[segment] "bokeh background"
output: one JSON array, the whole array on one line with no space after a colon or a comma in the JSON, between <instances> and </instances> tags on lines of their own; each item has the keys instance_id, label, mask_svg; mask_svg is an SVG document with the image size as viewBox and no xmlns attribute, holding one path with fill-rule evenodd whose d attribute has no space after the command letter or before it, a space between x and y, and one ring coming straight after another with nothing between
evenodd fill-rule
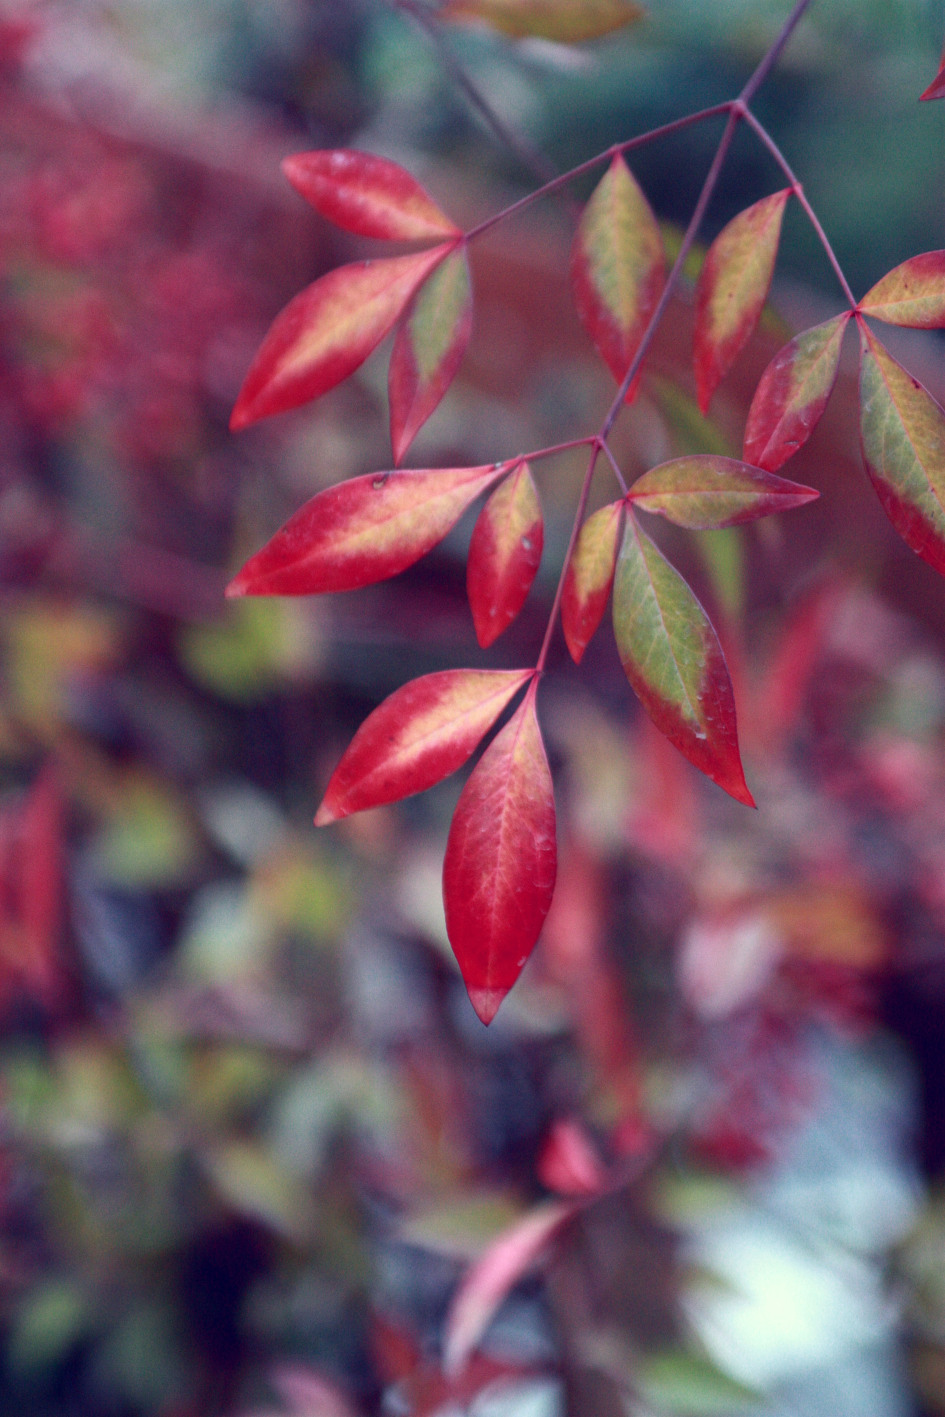
<instances>
[{"instance_id":1,"label":"bokeh background","mask_svg":"<svg viewBox=\"0 0 945 1417\"><path fill-rule=\"evenodd\" d=\"M561 875L554 911L527 971L488 1031L473 1016L445 940L438 878L457 782L317 833L310 822L333 765L364 714L408 678L446 666L530 663L540 639L583 468L580 454L541 465L546 561L524 615L486 657L476 647L462 579L470 518L432 555L391 584L324 601L223 601L226 579L309 495L340 478L389 466L384 351L316 405L233 437L227 415L259 338L290 295L331 266L368 250L315 216L279 176L284 154L352 144L403 162L459 222L478 220L533 186L522 145L559 170L623 137L735 94L785 18L776 0L667 0L630 31L574 49L443 26L438 48L405 8L380 0L4 0L0 29L0 1410L44 1417L314 1417L472 1412L478 1417L662 1417L759 1411L785 1417L890 1417L945 1409L945 584L895 539L859 467L852 361L815 436L787 471L823 496L779 526L660 539L714 611L734 670L753 814L698 777L641 719L604 629L577 672L557 643L541 700L559 793ZM797 169L857 292L911 254L945 245L945 106L915 102L935 72L945 27L942 0L817 0L755 107ZM417 467L487 462L593 430L613 392L571 310L566 276L573 207L556 199L499 228L475 248L476 332L460 377L410 454ZM830 271L798 212L789 211L770 312L704 421L691 397L691 288L676 300L615 446L630 473L684 451L737 451L753 384L788 333L840 310ZM470 1262L558 1196L583 1202L535 1267L523 1268L463 1375L445 1378L439 1363L447 1306ZM720 130L706 125L638 153L633 167L672 239L687 218ZM705 237L781 181L767 156L742 133L711 209ZM889 331L889 344L940 397L945 391L940 338ZM517 140L511 151L469 105L455 64Z\"/></svg>"}]
</instances>

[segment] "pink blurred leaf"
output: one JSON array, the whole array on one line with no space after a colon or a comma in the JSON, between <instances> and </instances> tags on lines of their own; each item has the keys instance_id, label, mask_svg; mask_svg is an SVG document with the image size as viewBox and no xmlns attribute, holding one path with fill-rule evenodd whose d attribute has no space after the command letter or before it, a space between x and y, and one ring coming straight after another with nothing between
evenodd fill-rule
<instances>
[{"instance_id":1,"label":"pink blurred leaf","mask_svg":"<svg viewBox=\"0 0 945 1417\"><path fill-rule=\"evenodd\" d=\"M306 595L355 589L391 577L414 563L445 537L471 502L508 470L508 463L464 468L392 471L356 477L320 492L293 515L270 541L245 564L227 588L227 595Z\"/></svg>"},{"instance_id":2,"label":"pink blurred leaf","mask_svg":"<svg viewBox=\"0 0 945 1417\"><path fill-rule=\"evenodd\" d=\"M426 191L409 172L394 162L375 155L348 149L335 149L300 153L285 158L282 163L283 173L299 193L322 215L344 229L363 236L405 241L451 238L460 235L459 229L438 207Z\"/></svg>"},{"instance_id":3,"label":"pink blurred leaf","mask_svg":"<svg viewBox=\"0 0 945 1417\"><path fill-rule=\"evenodd\" d=\"M482 1022L489 1023L519 974L537 940L552 900L557 860L555 813L552 780L537 720L533 687L508 723L495 738L472 773L457 804L447 842L443 872L447 932L472 1003Z\"/></svg>"}]
</instances>

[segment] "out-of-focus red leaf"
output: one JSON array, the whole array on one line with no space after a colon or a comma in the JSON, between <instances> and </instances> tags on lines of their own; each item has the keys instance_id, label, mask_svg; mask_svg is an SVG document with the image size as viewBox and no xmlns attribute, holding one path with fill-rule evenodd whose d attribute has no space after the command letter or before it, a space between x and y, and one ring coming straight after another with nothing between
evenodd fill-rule
<instances>
[{"instance_id":1,"label":"out-of-focus red leaf","mask_svg":"<svg viewBox=\"0 0 945 1417\"><path fill-rule=\"evenodd\" d=\"M707 412L713 393L753 333L767 298L777 253L785 205L792 191L786 188L759 201L733 218L721 231L710 247L697 283L694 337L694 359L698 401L703 415Z\"/></svg>"},{"instance_id":2,"label":"out-of-focus red leaf","mask_svg":"<svg viewBox=\"0 0 945 1417\"><path fill-rule=\"evenodd\" d=\"M513 38L537 37L563 43L578 43L595 39L640 19L646 11L631 0L448 0L437 12L437 18L457 22L478 22Z\"/></svg>"},{"instance_id":3,"label":"out-of-focus red leaf","mask_svg":"<svg viewBox=\"0 0 945 1417\"><path fill-rule=\"evenodd\" d=\"M276 317L249 369L231 415L230 428L237 431L267 416L291 410L320 396L343 381L359 367L391 329L419 286L453 247L449 243L410 255L352 264L331 271L298 294Z\"/></svg>"},{"instance_id":4,"label":"out-of-focus red leaf","mask_svg":"<svg viewBox=\"0 0 945 1417\"><path fill-rule=\"evenodd\" d=\"M475 1399L488 1388L491 1397L502 1382L517 1383L534 1371L478 1352L464 1366L461 1372L446 1373L438 1361L427 1362L406 1379L398 1392L398 1410L402 1407L413 1417L447 1417L451 1413L467 1413L473 1410Z\"/></svg>"},{"instance_id":5,"label":"out-of-focus red leaf","mask_svg":"<svg viewBox=\"0 0 945 1417\"><path fill-rule=\"evenodd\" d=\"M300 1364L281 1364L270 1373L270 1381L285 1404L289 1417L357 1417L358 1409L350 1397L339 1384L318 1371Z\"/></svg>"},{"instance_id":6,"label":"out-of-focus red leaf","mask_svg":"<svg viewBox=\"0 0 945 1417\"><path fill-rule=\"evenodd\" d=\"M440 240L460 235L459 229L438 207L426 191L408 171L390 160L371 154L349 149L313 151L289 156L282 161L282 170L293 187L321 214L342 228L363 236L403 241Z\"/></svg>"},{"instance_id":7,"label":"out-of-focus red leaf","mask_svg":"<svg viewBox=\"0 0 945 1417\"><path fill-rule=\"evenodd\" d=\"M573 1197L587 1197L599 1194L607 1183L607 1173L596 1149L579 1121L562 1119L555 1122L549 1132L539 1158L537 1168L538 1177L544 1186L562 1195Z\"/></svg>"},{"instance_id":8,"label":"out-of-focus red leaf","mask_svg":"<svg viewBox=\"0 0 945 1417\"><path fill-rule=\"evenodd\" d=\"M473 1005L482 1022L489 1023L518 976L539 936L553 896L557 855L553 784L536 716L534 685L519 708L488 748L466 784L455 811L445 853L443 879L447 932Z\"/></svg>"},{"instance_id":9,"label":"out-of-focus red leaf","mask_svg":"<svg viewBox=\"0 0 945 1417\"><path fill-rule=\"evenodd\" d=\"M639 528L632 514L627 523L615 575L613 605L615 637L625 674L656 726L691 762L737 800L749 806L755 805L745 781L738 747L734 695L726 663L714 628L687 584Z\"/></svg>"},{"instance_id":10,"label":"out-of-focus red leaf","mask_svg":"<svg viewBox=\"0 0 945 1417\"><path fill-rule=\"evenodd\" d=\"M938 72L932 82L920 96L920 101L926 101L945 98L945 51L943 53Z\"/></svg>"},{"instance_id":11,"label":"out-of-focus red leaf","mask_svg":"<svg viewBox=\"0 0 945 1417\"><path fill-rule=\"evenodd\" d=\"M512 1288L539 1259L555 1236L577 1209L574 1203L551 1201L536 1206L494 1241L467 1274L452 1301L445 1324L444 1367L449 1374L459 1372L481 1339L497 1310Z\"/></svg>"},{"instance_id":12,"label":"out-of-focus red leaf","mask_svg":"<svg viewBox=\"0 0 945 1417\"><path fill-rule=\"evenodd\" d=\"M385 700L361 725L333 774L315 819L315 825L325 825L355 812L394 801L427 789L460 767L467 760L505 706L535 672L529 669L516 671L451 670L431 674L408 683Z\"/></svg>"},{"instance_id":13,"label":"out-of-focus red leaf","mask_svg":"<svg viewBox=\"0 0 945 1417\"><path fill-rule=\"evenodd\" d=\"M838 597L838 586L831 582L817 586L796 605L789 608L782 624L779 638L771 660L761 681L753 721L765 752L770 756L777 752L782 742L796 728L818 658L822 653L827 632L835 617Z\"/></svg>"},{"instance_id":14,"label":"out-of-focus red leaf","mask_svg":"<svg viewBox=\"0 0 945 1417\"><path fill-rule=\"evenodd\" d=\"M591 197L581 217L571 255L571 279L578 315L618 383L622 382L663 289L665 260L660 229L645 197L622 157L617 155ZM626 398L630 400L637 386L636 379Z\"/></svg>"},{"instance_id":15,"label":"out-of-focus red leaf","mask_svg":"<svg viewBox=\"0 0 945 1417\"><path fill-rule=\"evenodd\" d=\"M945 327L945 249L918 254L895 268L874 285L857 307L862 313L895 325L927 329Z\"/></svg>"},{"instance_id":16,"label":"out-of-focus red leaf","mask_svg":"<svg viewBox=\"0 0 945 1417\"><path fill-rule=\"evenodd\" d=\"M744 457L747 462L771 472L777 471L807 440L823 413L836 380L843 337L850 317L848 310L818 326L801 333L782 348L767 367L755 391L747 418L744 442Z\"/></svg>"},{"instance_id":17,"label":"out-of-focus red leaf","mask_svg":"<svg viewBox=\"0 0 945 1417\"><path fill-rule=\"evenodd\" d=\"M569 651L575 663L579 663L604 614L612 585L625 503L619 501L607 505L591 515L582 526L566 572L561 604L562 627Z\"/></svg>"},{"instance_id":18,"label":"out-of-focus red leaf","mask_svg":"<svg viewBox=\"0 0 945 1417\"><path fill-rule=\"evenodd\" d=\"M391 440L396 464L400 464L416 434L438 405L456 374L469 341L472 325L472 296L466 251L462 246L446 257L418 291L396 335L389 371L389 395Z\"/></svg>"},{"instance_id":19,"label":"out-of-focus red leaf","mask_svg":"<svg viewBox=\"0 0 945 1417\"><path fill-rule=\"evenodd\" d=\"M866 468L888 518L906 543L941 574L945 574L945 411L919 382L898 364L862 322L860 383L861 439Z\"/></svg>"},{"instance_id":20,"label":"out-of-focus red leaf","mask_svg":"<svg viewBox=\"0 0 945 1417\"><path fill-rule=\"evenodd\" d=\"M539 565L543 547L543 524L540 503L528 464L521 461L492 494L481 511L471 538L467 563L467 591L478 641L483 648L492 644L514 620L525 602Z\"/></svg>"},{"instance_id":21,"label":"out-of-focus red leaf","mask_svg":"<svg viewBox=\"0 0 945 1417\"><path fill-rule=\"evenodd\" d=\"M19 888L22 953L16 965L26 990L46 1004L53 1003L61 980L58 956L63 908L63 803L58 783L53 769L47 768L40 774L26 801L19 825Z\"/></svg>"},{"instance_id":22,"label":"out-of-focus red leaf","mask_svg":"<svg viewBox=\"0 0 945 1417\"><path fill-rule=\"evenodd\" d=\"M445 537L471 502L508 471L508 463L467 468L404 470L363 475L324 490L299 509L258 553L252 556L227 588L227 595L305 595L354 589L391 577L414 563Z\"/></svg>"},{"instance_id":23,"label":"out-of-focus red leaf","mask_svg":"<svg viewBox=\"0 0 945 1417\"><path fill-rule=\"evenodd\" d=\"M376 1309L371 1315L369 1337L370 1349L374 1364L386 1385L401 1382L415 1372L421 1365L422 1353L414 1335L407 1329Z\"/></svg>"},{"instance_id":24,"label":"out-of-focus red leaf","mask_svg":"<svg viewBox=\"0 0 945 1417\"><path fill-rule=\"evenodd\" d=\"M693 529L709 529L727 527L797 507L820 496L816 490L789 481L734 459L713 455L694 455L675 459L648 471L631 488L627 498L635 507L661 515L678 525Z\"/></svg>"}]
</instances>

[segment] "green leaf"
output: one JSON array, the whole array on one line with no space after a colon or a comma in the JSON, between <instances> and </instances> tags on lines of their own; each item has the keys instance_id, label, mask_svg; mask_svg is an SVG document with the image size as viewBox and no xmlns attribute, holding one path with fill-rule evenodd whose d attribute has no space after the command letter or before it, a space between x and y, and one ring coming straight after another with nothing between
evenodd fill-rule
<instances>
[{"instance_id":1,"label":"green leaf","mask_svg":"<svg viewBox=\"0 0 945 1417\"><path fill-rule=\"evenodd\" d=\"M705 1358L681 1351L649 1356L640 1361L636 1376L638 1385L648 1403L661 1411L681 1417L732 1417L760 1406L763 1401L762 1396L733 1379Z\"/></svg>"},{"instance_id":2,"label":"green leaf","mask_svg":"<svg viewBox=\"0 0 945 1417\"><path fill-rule=\"evenodd\" d=\"M641 19L645 12L643 7L628 0L448 0L437 12L437 18L455 22L470 22L482 24L513 38L536 37L564 43L576 43L594 39Z\"/></svg>"},{"instance_id":3,"label":"green leaf","mask_svg":"<svg viewBox=\"0 0 945 1417\"><path fill-rule=\"evenodd\" d=\"M786 480L737 460L709 455L695 455L672 460L648 471L631 487L627 500L636 507L660 515L680 526L700 530L728 527L803 505L819 495L816 490Z\"/></svg>"},{"instance_id":4,"label":"green leaf","mask_svg":"<svg viewBox=\"0 0 945 1417\"><path fill-rule=\"evenodd\" d=\"M745 781L738 748L734 696L722 649L710 621L687 584L640 529L632 515L628 519L614 581L613 609L615 635L623 668L631 684L656 726L691 762L737 800L752 807L754 803Z\"/></svg>"}]
</instances>

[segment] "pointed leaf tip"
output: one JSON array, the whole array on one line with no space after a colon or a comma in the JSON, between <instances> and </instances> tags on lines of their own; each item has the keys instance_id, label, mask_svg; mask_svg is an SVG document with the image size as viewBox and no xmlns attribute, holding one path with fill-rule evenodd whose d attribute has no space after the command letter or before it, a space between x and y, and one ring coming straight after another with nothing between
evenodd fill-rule
<instances>
[{"instance_id":1,"label":"pointed leaf tip","mask_svg":"<svg viewBox=\"0 0 945 1417\"><path fill-rule=\"evenodd\" d=\"M938 72L932 82L920 96L920 101L927 101L945 98L945 51L943 53Z\"/></svg>"},{"instance_id":2,"label":"pointed leaf tip","mask_svg":"<svg viewBox=\"0 0 945 1417\"><path fill-rule=\"evenodd\" d=\"M527 462L520 462L490 496L478 518L470 543L467 564L467 591L478 641L483 649L492 644L516 618L525 602L540 563L543 547L543 521L537 492Z\"/></svg>"},{"instance_id":3,"label":"pointed leaf tip","mask_svg":"<svg viewBox=\"0 0 945 1417\"><path fill-rule=\"evenodd\" d=\"M344 229L363 236L404 241L441 239L460 235L459 230L439 208L418 181L400 165L376 155L348 149L314 151L292 155L282 160L282 171L294 188L322 215Z\"/></svg>"},{"instance_id":4,"label":"pointed leaf tip","mask_svg":"<svg viewBox=\"0 0 945 1417\"><path fill-rule=\"evenodd\" d=\"M399 800L427 789L459 768L469 757L510 700L535 672L528 669L509 671L448 670L428 675L406 684L383 701L361 725L334 772L314 822L320 827L362 810Z\"/></svg>"},{"instance_id":5,"label":"pointed leaf tip","mask_svg":"<svg viewBox=\"0 0 945 1417\"><path fill-rule=\"evenodd\" d=\"M443 868L443 891L448 936L473 1005L483 1022L489 1022L516 981L537 940L551 904L556 872L556 829L552 780L535 712L534 687L482 756L461 794L449 832Z\"/></svg>"},{"instance_id":6,"label":"pointed leaf tip","mask_svg":"<svg viewBox=\"0 0 945 1417\"><path fill-rule=\"evenodd\" d=\"M694 340L694 355L698 402L703 415L707 412L713 393L755 330L767 297L774 269L785 206L791 193L790 187L770 195L740 213L727 224L711 244L697 283Z\"/></svg>"},{"instance_id":7,"label":"pointed leaf tip","mask_svg":"<svg viewBox=\"0 0 945 1417\"><path fill-rule=\"evenodd\" d=\"M623 158L617 154L592 195L581 217L572 250L570 273L573 293L579 318L619 385L622 381L634 357L663 288L665 260L660 230L649 204ZM628 402L636 389L636 380L627 395Z\"/></svg>"},{"instance_id":8,"label":"pointed leaf tip","mask_svg":"<svg viewBox=\"0 0 945 1417\"><path fill-rule=\"evenodd\" d=\"M628 515L614 582L613 615L617 647L625 673L642 704L660 731L698 768L744 806L756 805L746 784L738 747L734 694L721 646L708 616L684 580L637 525L634 515Z\"/></svg>"},{"instance_id":9,"label":"pointed leaf tip","mask_svg":"<svg viewBox=\"0 0 945 1417\"><path fill-rule=\"evenodd\" d=\"M872 287L858 307L862 313L894 325L925 329L942 328L945 324L945 249L918 254L897 266Z\"/></svg>"},{"instance_id":10,"label":"pointed leaf tip","mask_svg":"<svg viewBox=\"0 0 945 1417\"><path fill-rule=\"evenodd\" d=\"M417 433L437 407L457 373L469 341L472 327L472 295L466 249L462 245L449 254L421 286L398 329L391 357L388 382L391 438L395 464L401 463Z\"/></svg>"},{"instance_id":11,"label":"pointed leaf tip","mask_svg":"<svg viewBox=\"0 0 945 1417\"><path fill-rule=\"evenodd\" d=\"M276 317L250 367L231 415L230 428L236 432L263 418L293 409L324 394L355 372L389 332L418 287L451 249L448 243L412 255L355 263L332 270L297 295Z\"/></svg>"},{"instance_id":12,"label":"pointed leaf tip","mask_svg":"<svg viewBox=\"0 0 945 1417\"><path fill-rule=\"evenodd\" d=\"M296 512L262 549L253 556L230 584L231 595L309 595L356 589L388 578L411 566L444 538L473 500L507 472L509 463L468 468L406 470L363 475L322 491Z\"/></svg>"}]
</instances>

